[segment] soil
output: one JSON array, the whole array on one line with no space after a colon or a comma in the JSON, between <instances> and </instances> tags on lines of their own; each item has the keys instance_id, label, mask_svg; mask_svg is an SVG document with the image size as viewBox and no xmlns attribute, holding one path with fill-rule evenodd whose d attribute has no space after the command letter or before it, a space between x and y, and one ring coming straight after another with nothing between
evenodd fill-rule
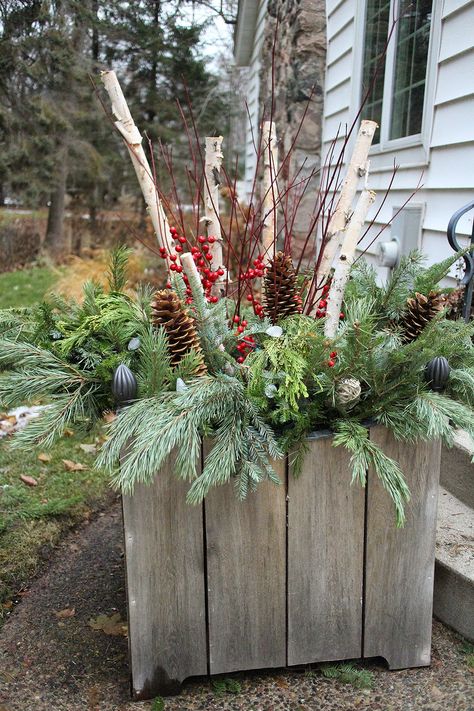
<instances>
[{"instance_id":1,"label":"soil","mask_svg":"<svg viewBox=\"0 0 474 711\"><path fill-rule=\"evenodd\" d=\"M127 643L123 626L116 615L126 618L124 568L120 503L116 500L109 508L71 533L56 549L44 573L33 583L0 632L0 711L140 711L151 708L151 703L130 703ZM374 689L358 689L324 677L317 669L231 675L241 686L237 694L219 693L207 679L193 680L185 684L182 694L157 703L153 711L235 710L258 711L331 711L335 710L402 711L474 711L474 672L468 667L460 638L435 620L433 630L432 667L389 673L382 662L367 663L363 665L374 673ZM113 618L107 627L105 617Z\"/></svg>"}]
</instances>

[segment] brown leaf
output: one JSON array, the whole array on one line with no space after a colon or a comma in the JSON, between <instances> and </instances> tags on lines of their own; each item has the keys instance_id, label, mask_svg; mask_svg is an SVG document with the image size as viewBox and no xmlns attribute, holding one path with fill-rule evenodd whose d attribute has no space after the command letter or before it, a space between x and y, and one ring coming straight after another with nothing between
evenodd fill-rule
<instances>
[{"instance_id":1,"label":"brown leaf","mask_svg":"<svg viewBox=\"0 0 474 711\"><path fill-rule=\"evenodd\" d=\"M50 462L52 458L51 455L50 455L46 453L40 453L38 456L38 460L44 463L46 463Z\"/></svg>"},{"instance_id":2,"label":"brown leaf","mask_svg":"<svg viewBox=\"0 0 474 711\"><path fill-rule=\"evenodd\" d=\"M59 611L55 611L55 616L59 619L65 619L69 618L74 617L76 612L74 608L66 608L64 609Z\"/></svg>"},{"instance_id":3,"label":"brown leaf","mask_svg":"<svg viewBox=\"0 0 474 711\"><path fill-rule=\"evenodd\" d=\"M28 486L33 487L37 486L38 484L37 480L33 477L26 475L21 474L20 477L21 481Z\"/></svg>"},{"instance_id":4,"label":"brown leaf","mask_svg":"<svg viewBox=\"0 0 474 711\"><path fill-rule=\"evenodd\" d=\"M65 428L63 431L63 435L69 437L70 437L74 436L74 432L73 430L69 428Z\"/></svg>"},{"instance_id":5,"label":"brown leaf","mask_svg":"<svg viewBox=\"0 0 474 711\"><path fill-rule=\"evenodd\" d=\"M81 463L66 459L62 459L63 462L67 471L82 471L87 469L87 466Z\"/></svg>"},{"instance_id":6,"label":"brown leaf","mask_svg":"<svg viewBox=\"0 0 474 711\"><path fill-rule=\"evenodd\" d=\"M90 619L88 623L91 628L95 630L100 630L109 635L118 635L127 636L128 631L126 622L121 619L120 613L115 613L110 616L104 615L100 615L94 619Z\"/></svg>"},{"instance_id":7,"label":"brown leaf","mask_svg":"<svg viewBox=\"0 0 474 711\"><path fill-rule=\"evenodd\" d=\"M95 444L88 444L84 443L79 445L80 449L86 453L89 454L94 454L98 451Z\"/></svg>"},{"instance_id":8,"label":"brown leaf","mask_svg":"<svg viewBox=\"0 0 474 711\"><path fill-rule=\"evenodd\" d=\"M116 415L114 412L110 411L104 413L103 418L106 423L110 423L114 421L116 419Z\"/></svg>"}]
</instances>

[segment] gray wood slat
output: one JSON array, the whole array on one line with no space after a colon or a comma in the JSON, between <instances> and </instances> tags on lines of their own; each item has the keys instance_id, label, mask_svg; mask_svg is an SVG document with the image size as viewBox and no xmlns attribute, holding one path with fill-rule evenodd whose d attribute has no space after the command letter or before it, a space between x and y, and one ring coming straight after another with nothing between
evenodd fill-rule
<instances>
[{"instance_id":1,"label":"gray wood slat","mask_svg":"<svg viewBox=\"0 0 474 711\"><path fill-rule=\"evenodd\" d=\"M244 502L237 500L231 483L220 486L210 492L205 501L207 555L210 674L226 673L238 670L286 666L286 592L286 502L285 465L282 460L273 466L283 482L278 486L270 482L259 483L257 491L249 494Z\"/></svg>"},{"instance_id":2,"label":"gray wood slat","mask_svg":"<svg viewBox=\"0 0 474 711\"><path fill-rule=\"evenodd\" d=\"M361 657L364 523L365 492L358 484L350 485L351 477L348 454L342 447L332 448L332 437L308 441L309 447L301 476L296 479L289 473L288 486L288 665Z\"/></svg>"},{"instance_id":3,"label":"gray wood slat","mask_svg":"<svg viewBox=\"0 0 474 711\"><path fill-rule=\"evenodd\" d=\"M177 691L181 682L190 676L207 674L207 659L203 532L203 514L201 506L190 506L184 502L189 485L172 476L172 461L159 472L152 486L137 485L133 495L123 497L123 504L128 595L130 647L133 695L137 700Z\"/></svg>"},{"instance_id":4,"label":"gray wood slat","mask_svg":"<svg viewBox=\"0 0 474 711\"><path fill-rule=\"evenodd\" d=\"M407 522L404 528L396 529L393 505L390 498L373 471L369 471L368 489L365 630L364 657L383 656L391 669L397 669L429 665L430 659L437 503L440 461L440 444L436 442L421 442L413 445L396 441L386 429L378 427L371 430L371 436L382 448L384 452L398 462L404 474L411 491L411 501L406 505Z\"/></svg>"}]
</instances>

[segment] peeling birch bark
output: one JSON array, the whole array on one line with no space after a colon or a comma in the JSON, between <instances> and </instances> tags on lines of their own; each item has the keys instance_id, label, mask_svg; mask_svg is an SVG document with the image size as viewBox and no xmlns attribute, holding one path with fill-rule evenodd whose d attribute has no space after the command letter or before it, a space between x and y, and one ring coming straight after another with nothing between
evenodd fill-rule
<instances>
[{"instance_id":1,"label":"peeling birch bark","mask_svg":"<svg viewBox=\"0 0 474 711\"><path fill-rule=\"evenodd\" d=\"M359 178L368 175L368 164L367 160L373 137L378 125L375 121L362 120L352 155L342 187L336 209L328 227L325 247L316 279L318 285L324 284L328 277L336 254L344 238L345 229L356 192Z\"/></svg>"},{"instance_id":2,"label":"peeling birch bark","mask_svg":"<svg viewBox=\"0 0 474 711\"><path fill-rule=\"evenodd\" d=\"M223 154L221 148L223 137L219 136L216 137L206 137L205 148L205 195L204 199L205 205L205 215L204 219L207 229L207 235L215 237L215 242L210 245L210 252L213 258L213 269L223 268L224 274L217 279L213 286L212 291L220 295L227 278L226 269L223 258L221 226L219 216L219 200L220 172L223 158Z\"/></svg>"},{"instance_id":3,"label":"peeling birch bark","mask_svg":"<svg viewBox=\"0 0 474 711\"><path fill-rule=\"evenodd\" d=\"M263 192L263 206L264 224L262 232L262 251L264 255L264 263L267 265L273 256L273 252L272 247L275 240L275 221L276 213L274 197L274 193L276 177L278 170L278 156L276 130L275 122L265 121L263 125L263 134L262 138L264 161Z\"/></svg>"},{"instance_id":4,"label":"peeling birch bark","mask_svg":"<svg viewBox=\"0 0 474 711\"><path fill-rule=\"evenodd\" d=\"M101 75L102 81L112 104L112 112L116 118L115 125L126 143L147 207L159 245L165 248L168 255L176 254L173 241L170 235L169 224L156 188L148 161L142 145L142 137L133 119L118 80L114 71L102 71Z\"/></svg>"},{"instance_id":5,"label":"peeling birch bark","mask_svg":"<svg viewBox=\"0 0 474 711\"><path fill-rule=\"evenodd\" d=\"M191 285L195 280L200 287L202 292L204 292L201 281L201 277L194 261L193 256L190 252L186 252L181 255L181 263L184 272L187 276Z\"/></svg>"},{"instance_id":6,"label":"peeling birch bark","mask_svg":"<svg viewBox=\"0 0 474 711\"><path fill-rule=\"evenodd\" d=\"M360 196L353 214L344 232L345 236L336 265L327 301L326 319L324 332L326 337L334 338L336 334L346 285L349 278L350 270L353 263L358 242L369 210L375 199L376 195L372 190L364 189Z\"/></svg>"}]
</instances>

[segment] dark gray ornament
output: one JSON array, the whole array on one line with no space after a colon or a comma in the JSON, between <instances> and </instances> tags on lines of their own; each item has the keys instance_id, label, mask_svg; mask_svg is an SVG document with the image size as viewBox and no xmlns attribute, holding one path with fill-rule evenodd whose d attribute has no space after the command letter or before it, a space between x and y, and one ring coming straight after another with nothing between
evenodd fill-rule
<instances>
[{"instance_id":1,"label":"dark gray ornament","mask_svg":"<svg viewBox=\"0 0 474 711\"><path fill-rule=\"evenodd\" d=\"M429 361L425 367L425 379L428 383L431 390L438 392L442 392L444 389L448 381L451 368L446 358L442 356L438 356Z\"/></svg>"},{"instance_id":2,"label":"dark gray ornament","mask_svg":"<svg viewBox=\"0 0 474 711\"><path fill-rule=\"evenodd\" d=\"M112 384L112 390L116 403L118 407L124 406L134 399L137 393L137 382L135 377L131 370L124 364L120 364L115 371Z\"/></svg>"}]
</instances>

